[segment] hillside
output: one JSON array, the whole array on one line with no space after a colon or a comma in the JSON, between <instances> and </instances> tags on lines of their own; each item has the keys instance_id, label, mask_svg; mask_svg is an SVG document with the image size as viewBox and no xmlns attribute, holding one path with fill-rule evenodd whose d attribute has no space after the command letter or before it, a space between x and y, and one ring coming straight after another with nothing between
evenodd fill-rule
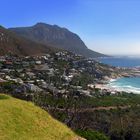
<instances>
[{"instance_id":1,"label":"hillside","mask_svg":"<svg viewBox=\"0 0 140 140\"><path fill-rule=\"evenodd\" d=\"M41 43L45 45L48 45L53 46L57 48L60 48L68 50L78 54L80 54L86 57L98 57L105 56L105 55L95 52L87 48L87 47L81 39L77 34L73 33L67 29L66 28L62 28L56 25L51 25L43 23L37 23L37 24L31 27L24 27L14 28L10 28L11 31L13 31L19 35L26 38L36 42Z\"/></svg>"},{"instance_id":2,"label":"hillside","mask_svg":"<svg viewBox=\"0 0 140 140\"><path fill-rule=\"evenodd\" d=\"M53 48L49 46L41 45L43 44L36 43L32 41L19 36L5 28L1 26L0 27L0 55L4 55L9 53L21 55L34 55L43 53L48 52L50 52Z\"/></svg>"},{"instance_id":3,"label":"hillside","mask_svg":"<svg viewBox=\"0 0 140 140\"><path fill-rule=\"evenodd\" d=\"M38 107L29 102L23 101L4 95L0 95L0 140L48 140L77 140L76 135L69 129L67 127L51 117L46 111L44 111ZM81 139L80 137L79 140Z\"/></svg>"}]
</instances>

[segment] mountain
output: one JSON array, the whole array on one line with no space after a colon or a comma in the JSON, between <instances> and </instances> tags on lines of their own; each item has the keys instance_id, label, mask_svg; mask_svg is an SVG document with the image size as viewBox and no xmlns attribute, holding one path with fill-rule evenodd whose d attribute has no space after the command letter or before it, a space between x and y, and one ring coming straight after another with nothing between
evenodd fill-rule
<instances>
[{"instance_id":1,"label":"mountain","mask_svg":"<svg viewBox=\"0 0 140 140\"><path fill-rule=\"evenodd\" d=\"M105 55L95 52L87 48L87 47L77 34L73 33L67 29L66 28L62 28L56 25L51 25L43 23L38 23L35 25L30 27L26 27L10 28L10 30L15 32L17 34L23 37L31 40L41 44L54 46L58 48L62 48L73 52L79 54L80 54L86 57L96 57L105 56Z\"/></svg>"},{"instance_id":2,"label":"mountain","mask_svg":"<svg viewBox=\"0 0 140 140\"><path fill-rule=\"evenodd\" d=\"M8 53L16 54L21 55L32 55L44 53L50 51L52 47L45 45L37 43L26 38L21 37L15 33L1 26L0 27L0 55L4 55Z\"/></svg>"},{"instance_id":3,"label":"mountain","mask_svg":"<svg viewBox=\"0 0 140 140\"><path fill-rule=\"evenodd\" d=\"M85 140L79 137L66 126L58 121L52 118L47 112L36 106L32 103L16 99L6 95L2 94L0 96L0 140L48 140Z\"/></svg>"}]
</instances>

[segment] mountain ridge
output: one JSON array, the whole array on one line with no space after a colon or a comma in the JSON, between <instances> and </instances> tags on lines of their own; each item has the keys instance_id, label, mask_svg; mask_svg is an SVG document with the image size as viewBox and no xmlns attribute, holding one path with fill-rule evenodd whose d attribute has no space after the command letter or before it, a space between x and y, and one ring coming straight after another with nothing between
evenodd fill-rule
<instances>
[{"instance_id":1,"label":"mountain ridge","mask_svg":"<svg viewBox=\"0 0 140 140\"><path fill-rule=\"evenodd\" d=\"M10 53L20 55L35 55L49 52L54 48L52 47L51 47L47 45L45 45L38 43L35 42L23 37L21 37L15 33L7 29L2 26L0 26L0 55L7 55L5 54Z\"/></svg>"},{"instance_id":2,"label":"mountain ridge","mask_svg":"<svg viewBox=\"0 0 140 140\"><path fill-rule=\"evenodd\" d=\"M86 57L99 57L106 56L106 55L93 51L89 49L88 48L85 44L77 34L70 31L66 28L62 27L60 27L57 25L52 25L40 22L32 26L26 27L9 28L9 30L13 31L14 32L20 36L31 40L44 45L48 45L53 46L57 48L65 49L69 51L71 51L77 54L80 54Z\"/></svg>"}]
</instances>

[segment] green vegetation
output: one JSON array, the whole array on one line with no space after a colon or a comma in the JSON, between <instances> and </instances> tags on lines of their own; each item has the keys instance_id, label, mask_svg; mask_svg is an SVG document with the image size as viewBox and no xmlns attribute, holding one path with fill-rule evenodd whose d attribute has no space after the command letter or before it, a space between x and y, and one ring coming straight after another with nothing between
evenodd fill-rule
<instances>
[{"instance_id":1,"label":"green vegetation","mask_svg":"<svg viewBox=\"0 0 140 140\"><path fill-rule=\"evenodd\" d=\"M60 96L54 96L50 94L48 95L44 95L42 94L37 96L38 98L35 97L37 105L46 107L54 117L61 121L65 123L74 130L76 129L80 130L79 135L84 137L90 140L94 135L95 138L94 132L90 132L96 130L105 134L112 140L139 140L140 134L139 135L140 129L140 95L136 94L132 94L124 93L117 95L105 95L101 96L97 94L97 95L93 97L79 96L77 98L75 90L66 98L64 98Z\"/></svg>"},{"instance_id":2,"label":"green vegetation","mask_svg":"<svg viewBox=\"0 0 140 140\"><path fill-rule=\"evenodd\" d=\"M0 96L0 100L9 99L9 96L1 95Z\"/></svg>"},{"instance_id":3,"label":"green vegetation","mask_svg":"<svg viewBox=\"0 0 140 140\"><path fill-rule=\"evenodd\" d=\"M87 89L88 82L89 83L94 83L94 78L96 77L88 73L83 73L78 76L76 76L72 79L71 84L74 85L82 86L83 88Z\"/></svg>"},{"instance_id":4,"label":"green vegetation","mask_svg":"<svg viewBox=\"0 0 140 140\"><path fill-rule=\"evenodd\" d=\"M105 134L112 140L139 140L140 134L139 136L140 126L140 106L139 108L140 102L140 95L128 94L124 93L120 95L101 96L89 97L79 96L78 98L74 96L75 92L73 90L73 94L69 95L68 98L64 98L61 96L54 96L50 94L39 94L36 96L34 96L34 102L38 105L49 110L49 111L54 117L63 122L64 122L76 132L74 133L65 126L59 122L55 120L46 112L37 107L29 102L21 101L12 97L1 94L0 97L0 139L4 140L19 139L36 139L34 140L42 139L46 139L46 135L48 140L58 139L64 140L71 139L76 137L76 133L80 136L84 137L88 140L107 140L109 139L102 134ZM103 106L107 108L111 106L117 107L114 109L98 109L98 107L103 107ZM98 130L98 131L103 133L94 132L94 130ZM118 106L124 106L127 108L122 108ZM96 108L97 106L97 110L91 110Z\"/></svg>"},{"instance_id":5,"label":"green vegetation","mask_svg":"<svg viewBox=\"0 0 140 140\"><path fill-rule=\"evenodd\" d=\"M140 105L140 95L136 94L132 94L124 93L119 95L99 96L98 95L94 97L80 96L79 97L75 99L74 96L77 93L74 91L73 90L70 96L69 94L69 98L57 97L50 94L46 95L42 94L36 96L38 97L33 97L36 99L34 99L35 101L34 102L38 105L48 106L48 105L52 107L65 108L68 106L69 106L69 108L73 107L73 106L76 102L76 107L80 109L81 108L88 108L99 107L118 106L127 106L131 105L133 106Z\"/></svg>"},{"instance_id":6,"label":"green vegetation","mask_svg":"<svg viewBox=\"0 0 140 140\"><path fill-rule=\"evenodd\" d=\"M86 103L86 106L92 107L91 106L95 107L102 106L119 106L132 105L136 105L140 104L140 95L136 94L121 93L123 94L119 95L113 95L98 97L99 96L95 97L91 98L92 97L86 97L82 99L82 103L83 101L85 105Z\"/></svg>"},{"instance_id":7,"label":"green vegetation","mask_svg":"<svg viewBox=\"0 0 140 140\"><path fill-rule=\"evenodd\" d=\"M82 130L76 130L76 133L81 136L87 139L88 140L109 140L107 137L100 133L95 131L87 130L88 131L84 130L86 131Z\"/></svg>"},{"instance_id":8,"label":"green vegetation","mask_svg":"<svg viewBox=\"0 0 140 140\"><path fill-rule=\"evenodd\" d=\"M54 139L61 140L68 140L72 139L72 140L76 137L78 137L73 132L64 125L59 122L58 121L53 119L47 112L41 109L33 104L29 102L23 101L13 98L9 96L4 95L0 95L0 140L47 140L56 140Z\"/></svg>"}]
</instances>

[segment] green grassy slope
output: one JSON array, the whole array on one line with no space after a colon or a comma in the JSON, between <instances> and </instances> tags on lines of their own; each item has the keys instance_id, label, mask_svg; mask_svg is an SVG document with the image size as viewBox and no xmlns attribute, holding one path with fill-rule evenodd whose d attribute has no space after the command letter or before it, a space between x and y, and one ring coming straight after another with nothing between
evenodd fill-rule
<instances>
[{"instance_id":1,"label":"green grassy slope","mask_svg":"<svg viewBox=\"0 0 140 140\"><path fill-rule=\"evenodd\" d=\"M33 104L29 102L23 101L4 95L0 95L0 140L75 140L76 136L71 130L61 123L54 119L45 111L41 109Z\"/></svg>"}]
</instances>

